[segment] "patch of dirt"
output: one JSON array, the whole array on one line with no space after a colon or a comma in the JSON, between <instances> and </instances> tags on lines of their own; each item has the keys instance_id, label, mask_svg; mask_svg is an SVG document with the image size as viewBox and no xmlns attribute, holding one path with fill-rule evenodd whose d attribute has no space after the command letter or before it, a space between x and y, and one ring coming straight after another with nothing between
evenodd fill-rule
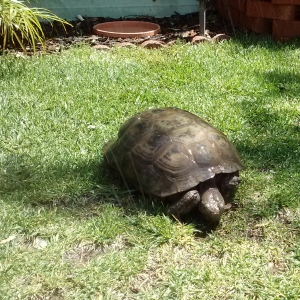
<instances>
[{"instance_id":1,"label":"patch of dirt","mask_svg":"<svg viewBox=\"0 0 300 300\"><path fill-rule=\"evenodd\" d=\"M116 239L111 243L98 246L94 244L88 244L80 243L73 248L67 251L63 255L63 260L68 262L74 265L81 266L88 262L99 255L103 255L109 252L114 251L121 251L127 247L127 241L125 237L120 235L116 237Z\"/></svg>"},{"instance_id":2,"label":"patch of dirt","mask_svg":"<svg viewBox=\"0 0 300 300\"><path fill-rule=\"evenodd\" d=\"M60 23L54 22L52 26L48 23L41 24L45 33L48 52L58 52L66 48L83 43L91 45L97 49L104 50L114 46L121 46L128 47L146 44L146 48L157 48L171 44L177 41L196 43L207 41L218 42L224 39L228 39L232 32L232 25L218 16L217 12L213 9L207 11L206 18L206 30L204 36L200 34L199 21L199 13L186 14L186 15L175 14L170 17L158 18L147 16L141 16L133 18L122 18L118 19L106 18L83 17L83 21L78 20L70 22L74 27L67 26L65 31ZM115 21L120 21L123 20L130 20L151 22L160 25L161 29L161 33L151 37L131 38L114 38L95 35L93 32L93 26L100 23Z\"/></svg>"},{"instance_id":3,"label":"patch of dirt","mask_svg":"<svg viewBox=\"0 0 300 300\"><path fill-rule=\"evenodd\" d=\"M250 225L246 232L247 238L251 239L257 242L262 242L264 240L265 236L264 229L263 227L259 227L254 225L252 226Z\"/></svg>"},{"instance_id":4,"label":"patch of dirt","mask_svg":"<svg viewBox=\"0 0 300 300\"><path fill-rule=\"evenodd\" d=\"M274 260L268 263L267 268L268 272L271 274L276 276L277 275L283 274L288 269L288 265L287 261L286 261L282 259L274 259Z\"/></svg>"},{"instance_id":5,"label":"patch of dirt","mask_svg":"<svg viewBox=\"0 0 300 300\"><path fill-rule=\"evenodd\" d=\"M287 208L283 208L285 209L280 210L278 213L277 217L281 223L286 224L292 224L293 220L296 219L296 215L295 217L292 212Z\"/></svg>"},{"instance_id":6,"label":"patch of dirt","mask_svg":"<svg viewBox=\"0 0 300 300\"><path fill-rule=\"evenodd\" d=\"M26 297L26 299L35 300L61 300L65 299L64 294L64 289L62 288L56 288L48 292L35 293L30 295L29 297ZM44 287L45 289L47 288L45 287Z\"/></svg>"},{"instance_id":7,"label":"patch of dirt","mask_svg":"<svg viewBox=\"0 0 300 300\"><path fill-rule=\"evenodd\" d=\"M131 278L130 287L131 292L137 294L141 292L145 293L152 288L164 282L169 275L169 271L170 265L176 265L178 269L183 269L191 263L193 258L189 247L173 246L169 244L166 244L159 248L149 251L149 253L146 265L144 269L134 277Z\"/></svg>"},{"instance_id":8,"label":"patch of dirt","mask_svg":"<svg viewBox=\"0 0 300 300\"><path fill-rule=\"evenodd\" d=\"M63 254L63 260L66 261L75 265L83 265L91 259L95 257L102 252L102 251L101 247L97 247L96 245L92 244L78 244L73 248L67 251Z\"/></svg>"}]
</instances>

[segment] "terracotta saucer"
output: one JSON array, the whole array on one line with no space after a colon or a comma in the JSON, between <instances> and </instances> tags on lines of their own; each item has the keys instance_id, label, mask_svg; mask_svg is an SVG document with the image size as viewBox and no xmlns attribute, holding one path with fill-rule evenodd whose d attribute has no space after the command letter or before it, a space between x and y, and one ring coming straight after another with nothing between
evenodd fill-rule
<instances>
[{"instance_id":1,"label":"terracotta saucer","mask_svg":"<svg viewBox=\"0 0 300 300\"><path fill-rule=\"evenodd\" d=\"M139 37L152 36L160 32L160 26L154 23L149 22L137 21L116 21L114 22L108 22L96 24L93 28L93 32L98 35L121 38L130 38Z\"/></svg>"}]
</instances>

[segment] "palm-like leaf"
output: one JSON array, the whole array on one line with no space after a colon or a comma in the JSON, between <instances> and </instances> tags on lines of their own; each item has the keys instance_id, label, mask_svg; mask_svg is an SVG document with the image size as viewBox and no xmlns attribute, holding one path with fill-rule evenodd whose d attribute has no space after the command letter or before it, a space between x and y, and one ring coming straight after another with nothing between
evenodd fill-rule
<instances>
[{"instance_id":1,"label":"palm-like leaf","mask_svg":"<svg viewBox=\"0 0 300 300\"><path fill-rule=\"evenodd\" d=\"M35 52L37 43L41 43L45 49L45 37L39 19L44 19L48 21L57 21L63 24L71 25L64 20L58 17L49 10L40 8L30 8L25 5L23 1L15 0L0 0L0 39L2 50L6 49L8 43L17 44L22 47L23 51L26 51L26 43L29 43Z\"/></svg>"}]
</instances>

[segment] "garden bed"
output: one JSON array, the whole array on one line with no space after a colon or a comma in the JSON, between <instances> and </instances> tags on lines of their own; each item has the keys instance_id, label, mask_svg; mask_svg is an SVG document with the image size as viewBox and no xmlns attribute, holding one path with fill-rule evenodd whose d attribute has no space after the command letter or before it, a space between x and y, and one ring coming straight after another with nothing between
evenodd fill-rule
<instances>
[{"instance_id":1,"label":"garden bed","mask_svg":"<svg viewBox=\"0 0 300 300\"><path fill-rule=\"evenodd\" d=\"M99 49L106 49L113 46L123 46L128 47L137 45L141 45L150 48L156 48L171 44L177 41L198 43L204 41L196 37L200 36L199 31L199 13L192 13L184 15L176 14L170 17L158 18L147 16L141 16L133 18L126 18L126 20L130 20L151 22L157 24L161 27L161 33L151 37L127 38L114 38L95 35L93 32L93 26L100 23L113 21L124 20L123 18L118 19L106 18L83 17L85 21L71 21L72 27L68 26L65 31L61 24L55 22L51 27L49 23L44 23L43 26L47 40L48 51L52 52L59 51L63 48L67 48L75 44L81 43L85 43ZM207 11L206 34L207 37L217 39L219 34L231 35L232 31L231 25L225 20L220 19L218 15L213 11Z\"/></svg>"}]
</instances>

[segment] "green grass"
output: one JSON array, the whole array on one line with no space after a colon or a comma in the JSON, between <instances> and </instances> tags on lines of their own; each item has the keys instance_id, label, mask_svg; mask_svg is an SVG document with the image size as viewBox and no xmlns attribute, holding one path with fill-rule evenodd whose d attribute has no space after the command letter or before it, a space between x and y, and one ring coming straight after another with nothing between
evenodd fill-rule
<instances>
[{"instance_id":1,"label":"green grass","mask_svg":"<svg viewBox=\"0 0 300 300\"><path fill-rule=\"evenodd\" d=\"M221 44L185 45L179 44L159 50L133 49L113 49L108 52L99 52L84 46L73 48L60 54L30 57L0 56L0 294L3 299L300 299L300 244L299 240L300 216L299 172L300 152L300 55L299 42L279 44L268 39L241 37ZM102 165L102 144L115 136L120 125L130 116L144 109L162 106L174 106L188 110L202 117L223 131L236 146L247 168L241 175L243 180L234 199L235 207L224 215L218 228L205 236L196 223L180 223L165 216L162 204L129 193Z\"/></svg>"}]
</instances>

